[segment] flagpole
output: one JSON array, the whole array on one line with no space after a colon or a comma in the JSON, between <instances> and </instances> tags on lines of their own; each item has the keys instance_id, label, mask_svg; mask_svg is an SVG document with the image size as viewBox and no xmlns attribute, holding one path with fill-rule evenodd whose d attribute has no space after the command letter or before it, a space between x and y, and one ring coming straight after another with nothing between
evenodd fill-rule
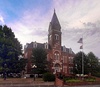
<instances>
[{"instance_id":1,"label":"flagpole","mask_svg":"<svg viewBox=\"0 0 100 87\"><path fill-rule=\"evenodd\" d=\"M83 38L82 41L82 73L84 77L84 60L83 49ZM80 21L83 25L84 23ZM82 39L83 37L83 32L82 34Z\"/></svg>"},{"instance_id":2,"label":"flagpole","mask_svg":"<svg viewBox=\"0 0 100 87\"><path fill-rule=\"evenodd\" d=\"M80 49L82 49L82 64L81 67L82 65L81 70L82 77L84 74L84 60L83 47L83 36L82 34L82 38L79 39L78 43L81 43Z\"/></svg>"},{"instance_id":3,"label":"flagpole","mask_svg":"<svg viewBox=\"0 0 100 87\"><path fill-rule=\"evenodd\" d=\"M84 60L83 49L83 39L82 40L82 74L84 77ZM83 38L83 34L82 37Z\"/></svg>"}]
</instances>

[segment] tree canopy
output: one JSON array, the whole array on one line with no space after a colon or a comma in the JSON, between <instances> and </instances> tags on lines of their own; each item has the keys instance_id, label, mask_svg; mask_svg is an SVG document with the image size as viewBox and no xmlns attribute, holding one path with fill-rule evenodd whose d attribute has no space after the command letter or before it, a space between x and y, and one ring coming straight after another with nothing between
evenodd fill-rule
<instances>
[{"instance_id":1,"label":"tree canopy","mask_svg":"<svg viewBox=\"0 0 100 87\"><path fill-rule=\"evenodd\" d=\"M88 61L88 65L89 71L92 75L96 75L99 71L100 73L100 67L98 58L91 52L90 51L87 55Z\"/></svg>"},{"instance_id":2,"label":"tree canopy","mask_svg":"<svg viewBox=\"0 0 100 87\"><path fill-rule=\"evenodd\" d=\"M18 68L20 66L18 66L20 63L19 56L22 55L22 46L18 40L19 39L15 38L14 32L12 32L11 28L10 28L5 25L4 26L0 26L0 72L3 72L4 67L5 68L4 66L6 63L7 69L6 68L7 72L13 72L11 73L16 72L20 72Z\"/></svg>"},{"instance_id":3,"label":"tree canopy","mask_svg":"<svg viewBox=\"0 0 100 87\"><path fill-rule=\"evenodd\" d=\"M91 52L89 52L86 56L86 54L82 52L78 52L75 56L74 59L73 63L74 61L74 73L77 74L82 74L82 53L83 55L83 63L84 67L83 65L84 69L84 74L88 74L91 73L91 75L95 75L96 74L100 71L100 67L98 58Z\"/></svg>"},{"instance_id":4,"label":"tree canopy","mask_svg":"<svg viewBox=\"0 0 100 87\"><path fill-rule=\"evenodd\" d=\"M32 52L32 65L36 65L37 66L36 73L40 74L44 74L42 73L46 72L47 66L47 54L45 50L41 48L34 48Z\"/></svg>"}]
</instances>

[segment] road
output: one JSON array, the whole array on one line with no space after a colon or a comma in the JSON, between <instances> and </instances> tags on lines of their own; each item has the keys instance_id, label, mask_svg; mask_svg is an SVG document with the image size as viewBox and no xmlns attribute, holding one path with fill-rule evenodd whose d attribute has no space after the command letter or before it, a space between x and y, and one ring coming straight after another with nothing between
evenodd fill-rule
<instances>
[{"instance_id":1,"label":"road","mask_svg":"<svg viewBox=\"0 0 100 87\"><path fill-rule=\"evenodd\" d=\"M57 86L46 84L3 84L1 85L0 86L1 87L100 87L100 85L90 85L78 86Z\"/></svg>"}]
</instances>

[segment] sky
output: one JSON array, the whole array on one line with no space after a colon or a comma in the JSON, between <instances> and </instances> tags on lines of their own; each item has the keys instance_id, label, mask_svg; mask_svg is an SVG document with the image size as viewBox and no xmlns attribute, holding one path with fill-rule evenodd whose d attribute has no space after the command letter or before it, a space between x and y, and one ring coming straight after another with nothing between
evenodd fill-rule
<instances>
[{"instance_id":1,"label":"sky","mask_svg":"<svg viewBox=\"0 0 100 87\"><path fill-rule=\"evenodd\" d=\"M27 43L33 42L35 41L41 43L49 42L48 41L48 30L49 24L51 20L55 9L55 10L61 26L62 36L62 46L66 46L68 48L72 48L72 50L76 53L80 51L80 45L82 45L76 42L82 37L83 37L83 50L86 54L90 52L93 52L96 56L100 58L100 0L0 0L0 25L5 25L5 24L12 29L12 30L15 34L15 35L23 46Z\"/></svg>"}]
</instances>

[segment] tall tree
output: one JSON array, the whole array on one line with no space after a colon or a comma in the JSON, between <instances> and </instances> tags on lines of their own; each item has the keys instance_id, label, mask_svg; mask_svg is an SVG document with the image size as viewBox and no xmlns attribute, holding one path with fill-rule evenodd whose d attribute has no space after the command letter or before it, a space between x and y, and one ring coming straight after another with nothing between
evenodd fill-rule
<instances>
[{"instance_id":1,"label":"tall tree","mask_svg":"<svg viewBox=\"0 0 100 87\"><path fill-rule=\"evenodd\" d=\"M83 60L84 66L83 65L84 68L84 73L87 74L88 73L87 69L88 71L87 66L87 64L88 60L86 54L82 52L78 52L75 56L74 59L73 63L74 61L74 73L78 74L82 74L82 56L83 54L83 59L84 61Z\"/></svg>"},{"instance_id":2,"label":"tall tree","mask_svg":"<svg viewBox=\"0 0 100 87\"><path fill-rule=\"evenodd\" d=\"M36 65L37 66L36 73L40 74L44 74L42 73L46 72L47 66L47 54L45 50L41 48L35 48L34 50L33 48L32 55L32 65Z\"/></svg>"},{"instance_id":3,"label":"tall tree","mask_svg":"<svg viewBox=\"0 0 100 87\"><path fill-rule=\"evenodd\" d=\"M0 71L3 72L4 66L6 63L7 69L6 68L7 72L13 72L11 73L16 72L21 72L15 68L19 68L18 67L17 65L19 61L18 58L19 60L19 55L22 55L22 51L21 48L22 50L22 45L20 43L16 37L15 39L15 36L11 29L12 28L8 28L5 24L4 26L0 26Z\"/></svg>"},{"instance_id":4,"label":"tall tree","mask_svg":"<svg viewBox=\"0 0 100 87\"><path fill-rule=\"evenodd\" d=\"M99 73L100 71L100 67L98 59L92 52L90 52L87 54L88 60L88 65L89 71L92 75L96 75L98 71Z\"/></svg>"},{"instance_id":5,"label":"tall tree","mask_svg":"<svg viewBox=\"0 0 100 87\"><path fill-rule=\"evenodd\" d=\"M87 74L92 73L90 74L96 76L98 72L99 74L100 70L100 65L97 57L91 52L87 54L87 55L83 53L84 62L83 60L84 66L83 65L84 69L84 74ZM74 73L77 74L81 74L82 72L82 52L78 52L75 56L74 61Z\"/></svg>"}]
</instances>

